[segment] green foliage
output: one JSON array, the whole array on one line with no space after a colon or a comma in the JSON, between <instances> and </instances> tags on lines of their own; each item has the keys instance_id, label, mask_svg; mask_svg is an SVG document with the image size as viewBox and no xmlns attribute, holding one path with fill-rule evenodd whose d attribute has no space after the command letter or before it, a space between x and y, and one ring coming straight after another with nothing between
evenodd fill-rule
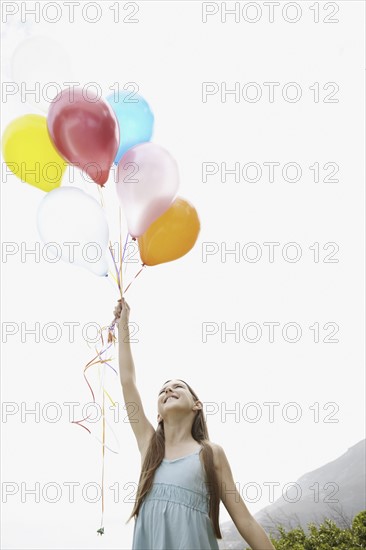
<instances>
[{"instance_id":1,"label":"green foliage","mask_svg":"<svg viewBox=\"0 0 366 550\"><path fill-rule=\"evenodd\" d=\"M366 548L366 511L363 511L354 517L352 525L352 530L354 533L360 548Z\"/></svg>"},{"instance_id":2,"label":"green foliage","mask_svg":"<svg viewBox=\"0 0 366 550\"><path fill-rule=\"evenodd\" d=\"M325 519L321 525L317 526L313 523L308 523L308 534L300 527L287 532L282 525L277 526L279 537L270 539L276 550L355 550L366 549L366 511L362 511L354 517L351 529L340 529L333 520Z\"/></svg>"}]
</instances>

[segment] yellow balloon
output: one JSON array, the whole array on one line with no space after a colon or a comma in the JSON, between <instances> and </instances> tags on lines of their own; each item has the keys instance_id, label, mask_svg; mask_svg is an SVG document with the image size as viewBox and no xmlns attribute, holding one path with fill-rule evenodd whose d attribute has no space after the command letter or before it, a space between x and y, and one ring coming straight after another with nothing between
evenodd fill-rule
<instances>
[{"instance_id":1,"label":"yellow balloon","mask_svg":"<svg viewBox=\"0 0 366 550\"><path fill-rule=\"evenodd\" d=\"M197 239L200 229L200 223L197 212L193 206L187 201L178 197L172 204L169 209L150 225L143 235L138 238L138 242L140 254L142 261L145 265L151 266L175 260L181 257L191 250Z\"/></svg>"},{"instance_id":2,"label":"yellow balloon","mask_svg":"<svg viewBox=\"0 0 366 550\"><path fill-rule=\"evenodd\" d=\"M8 168L20 179L44 191L48 192L60 186L62 178L68 164L58 153L49 136L46 117L31 114L17 118L8 125L3 134L3 155Z\"/></svg>"}]
</instances>

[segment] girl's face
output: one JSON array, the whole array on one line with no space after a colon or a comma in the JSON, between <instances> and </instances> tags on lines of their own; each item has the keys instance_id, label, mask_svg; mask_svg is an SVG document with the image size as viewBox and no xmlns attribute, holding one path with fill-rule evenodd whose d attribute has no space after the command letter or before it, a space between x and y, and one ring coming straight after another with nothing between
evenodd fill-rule
<instances>
[{"instance_id":1,"label":"girl's face","mask_svg":"<svg viewBox=\"0 0 366 550\"><path fill-rule=\"evenodd\" d=\"M178 408L184 410L192 410L192 408L196 402L187 386L182 380L174 379L166 383L161 389L158 395L158 413L163 416L168 411L173 408L176 409Z\"/></svg>"}]
</instances>

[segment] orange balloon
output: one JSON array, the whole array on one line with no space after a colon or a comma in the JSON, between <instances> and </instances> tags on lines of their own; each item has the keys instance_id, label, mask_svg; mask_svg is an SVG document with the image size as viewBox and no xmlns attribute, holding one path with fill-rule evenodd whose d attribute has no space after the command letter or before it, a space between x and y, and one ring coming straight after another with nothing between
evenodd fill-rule
<instances>
[{"instance_id":1,"label":"orange balloon","mask_svg":"<svg viewBox=\"0 0 366 550\"><path fill-rule=\"evenodd\" d=\"M200 229L200 223L196 209L187 201L181 198L177 197L169 208L160 217L156 219L142 235L138 239L139 248L140 254L143 264L151 266L175 260L183 256L191 250L197 239Z\"/></svg>"}]
</instances>

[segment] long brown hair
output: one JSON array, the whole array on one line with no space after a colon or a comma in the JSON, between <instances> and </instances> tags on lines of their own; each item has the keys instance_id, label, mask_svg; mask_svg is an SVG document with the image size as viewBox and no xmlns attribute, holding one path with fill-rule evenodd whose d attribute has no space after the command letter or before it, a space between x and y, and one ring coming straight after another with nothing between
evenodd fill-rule
<instances>
[{"instance_id":1,"label":"long brown hair","mask_svg":"<svg viewBox=\"0 0 366 550\"><path fill-rule=\"evenodd\" d=\"M216 538L221 539L222 537L219 525L219 508L220 502L219 485L214 465L213 452L209 442L209 438L207 426L202 409L199 409L196 413L191 430L191 434L194 439L202 445L202 456L206 477L206 484L209 496L209 515ZM156 470L163 460L165 453L165 437L163 420L161 421L151 438L149 444L142 466L138 486L135 503L131 514L126 523L127 523L135 516L137 517L144 499L147 494L152 487L154 475ZM193 390L184 380L180 380L186 384L195 401L200 400Z\"/></svg>"}]
</instances>

